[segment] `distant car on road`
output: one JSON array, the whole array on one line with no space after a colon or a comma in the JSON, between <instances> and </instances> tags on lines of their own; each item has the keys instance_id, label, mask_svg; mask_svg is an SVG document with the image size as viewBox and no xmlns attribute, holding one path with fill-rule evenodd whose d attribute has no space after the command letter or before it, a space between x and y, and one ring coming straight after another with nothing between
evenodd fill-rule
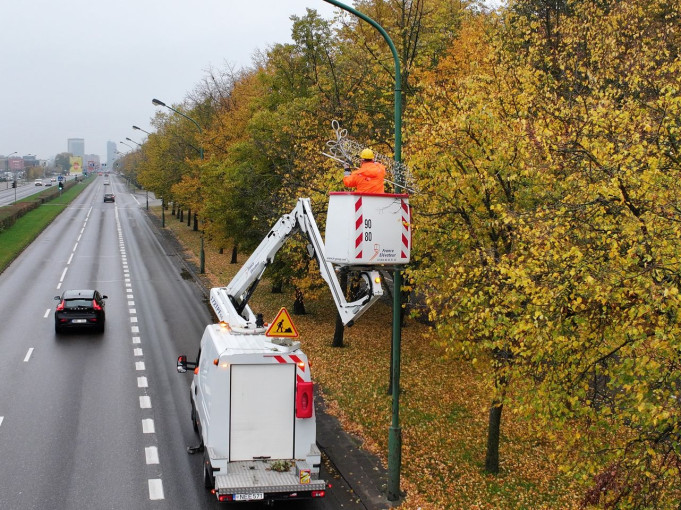
<instances>
[{"instance_id":1,"label":"distant car on road","mask_svg":"<svg viewBox=\"0 0 681 510\"><path fill-rule=\"evenodd\" d=\"M56 182L56 177L55 179L54 177L49 180L52 182Z\"/></svg>"},{"instance_id":2,"label":"distant car on road","mask_svg":"<svg viewBox=\"0 0 681 510\"><path fill-rule=\"evenodd\" d=\"M52 182L51 181L47 181L47 179L44 184L44 186L52 186Z\"/></svg>"},{"instance_id":3,"label":"distant car on road","mask_svg":"<svg viewBox=\"0 0 681 510\"><path fill-rule=\"evenodd\" d=\"M54 313L55 325L55 333L61 333L68 329L93 328L100 333L104 331L105 323L105 301L109 296L103 295L98 291L90 289L85 289L81 290L67 290L60 296L55 296L54 299L59 301Z\"/></svg>"},{"instance_id":4,"label":"distant car on road","mask_svg":"<svg viewBox=\"0 0 681 510\"><path fill-rule=\"evenodd\" d=\"M104 202L115 202L115 195L111 193L108 193L104 194Z\"/></svg>"},{"instance_id":5,"label":"distant car on road","mask_svg":"<svg viewBox=\"0 0 681 510\"><path fill-rule=\"evenodd\" d=\"M35 186L43 186L43 184L42 179L36 179L35 182Z\"/></svg>"}]
</instances>

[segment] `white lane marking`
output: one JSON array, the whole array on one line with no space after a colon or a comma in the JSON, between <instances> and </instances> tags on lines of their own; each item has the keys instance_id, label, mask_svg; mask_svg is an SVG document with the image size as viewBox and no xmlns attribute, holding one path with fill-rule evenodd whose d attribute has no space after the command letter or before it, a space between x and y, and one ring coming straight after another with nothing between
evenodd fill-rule
<instances>
[{"instance_id":1,"label":"white lane marking","mask_svg":"<svg viewBox=\"0 0 681 510\"><path fill-rule=\"evenodd\" d=\"M63 283L65 276L66 273L68 269L68 268L69 267L65 268L63 272L59 281L61 283Z\"/></svg>"},{"instance_id":2,"label":"white lane marking","mask_svg":"<svg viewBox=\"0 0 681 510\"><path fill-rule=\"evenodd\" d=\"M85 227L82 227L81 231L80 232L81 235L84 231L85 229Z\"/></svg>"},{"instance_id":3,"label":"white lane marking","mask_svg":"<svg viewBox=\"0 0 681 510\"><path fill-rule=\"evenodd\" d=\"M23 361L26 362L28 362L31 356L34 349L32 346L31 348L29 348L25 357Z\"/></svg>"},{"instance_id":4,"label":"white lane marking","mask_svg":"<svg viewBox=\"0 0 681 510\"><path fill-rule=\"evenodd\" d=\"M78 243L81 239L82 235L79 235L77 239Z\"/></svg>"},{"instance_id":5,"label":"white lane marking","mask_svg":"<svg viewBox=\"0 0 681 510\"><path fill-rule=\"evenodd\" d=\"M140 337L133 337L132 339L132 343L135 344L140 344L141 342L141 341Z\"/></svg>"},{"instance_id":6,"label":"white lane marking","mask_svg":"<svg viewBox=\"0 0 681 510\"><path fill-rule=\"evenodd\" d=\"M134 355L135 357L139 357L143 356L143 351L141 348L138 348L134 349Z\"/></svg>"},{"instance_id":7,"label":"white lane marking","mask_svg":"<svg viewBox=\"0 0 681 510\"><path fill-rule=\"evenodd\" d=\"M150 500L160 500L164 499L164 495L162 481L161 479L148 479L149 492L149 496Z\"/></svg>"},{"instance_id":8,"label":"white lane marking","mask_svg":"<svg viewBox=\"0 0 681 510\"><path fill-rule=\"evenodd\" d=\"M129 311L130 314L136 314L136 309L134 308L130 308Z\"/></svg>"},{"instance_id":9,"label":"white lane marking","mask_svg":"<svg viewBox=\"0 0 681 510\"><path fill-rule=\"evenodd\" d=\"M4 417L2 416L0 416L0 426L1 426L4 419Z\"/></svg>"},{"instance_id":10,"label":"white lane marking","mask_svg":"<svg viewBox=\"0 0 681 510\"><path fill-rule=\"evenodd\" d=\"M135 369L138 371L144 371L145 369L145 363L142 361L138 362L135 362Z\"/></svg>"},{"instance_id":11,"label":"white lane marking","mask_svg":"<svg viewBox=\"0 0 681 510\"><path fill-rule=\"evenodd\" d=\"M67 265L70 265L71 262L74 254L72 253L69 258L67 262Z\"/></svg>"},{"instance_id":12,"label":"white lane marking","mask_svg":"<svg viewBox=\"0 0 681 510\"><path fill-rule=\"evenodd\" d=\"M138 321L137 317L135 316L131 316L130 318L130 322L133 323L137 323Z\"/></svg>"},{"instance_id":13,"label":"white lane marking","mask_svg":"<svg viewBox=\"0 0 681 510\"><path fill-rule=\"evenodd\" d=\"M76 243L75 244L72 251L75 252L78 246L78 242Z\"/></svg>"},{"instance_id":14,"label":"white lane marking","mask_svg":"<svg viewBox=\"0 0 681 510\"><path fill-rule=\"evenodd\" d=\"M131 329L131 333L139 333L139 327L137 326L132 326Z\"/></svg>"},{"instance_id":15,"label":"white lane marking","mask_svg":"<svg viewBox=\"0 0 681 510\"><path fill-rule=\"evenodd\" d=\"M138 388L144 388L148 387L148 382L146 377L144 376L140 376L142 377L138 377L137 380Z\"/></svg>"},{"instance_id":16,"label":"white lane marking","mask_svg":"<svg viewBox=\"0 0 681 510\"><path fill-rule=\"evenodd\" d=\"M142 422L143 433L146 434L151 434L155 433L155 427L154 420L152 419L143 419Z\"/></svg>"},{"instance_id":17,"label":"white lane marking","mask_svg":"<svg viewBox=\"0 0 681 510\"><path fill-rule=\"evenodd\" d=\"M134 299L133 295L131 294L127 294L127 299Z\"/></svg>"},{"instance_id":18,"label":"white lane marking","mask_svg":"<svg viewBox=\"0 0 681 510\"><path fill-rule=\"evenodd\" d=\"M135 306L135 302L133 301L128 301L128 306Z\"/></svg>"},{"instance_id":19,"label":"white lane marking","mask_svg":"<svg viewBox=\"0 0 681 510\"><path fill-rule=\"evenodd\" d=\"M44 316L44 318L47 318L49 315L51 310L52 309L48 308L45 313Z\"/></svg>"},{"instance_id":20,"label":"white lane marking","mask_svg":"<svg viewBox=\"0 0 681 510\"><path fill-rule=\"evenodd\" d=\"M149 396L139 396L139 400L140 408L144 409L148 409L152 407L151 402L151 400Z\"/></svg>"},{"instance_id":21,"label":"white lane marking","mask_svg":"<svg viewBox=\"0 0 681 510\"><path fill-rule=\"evenodd\" d=\"M159 464L158 449L154 446L150 446L152 447L147 447L145 448L145 452L146 464L148 465L155 464Z\"/></svg>"},{"instance_id":22,"label":"white lane marking","mask_svg":"<svg viewBox=\"0 0 681 510\"><path fill-rule=\"evenodd\" d=\"M56 289L59 290L61 287L62 283L61 282L57 285Z\"/></svg>"}]
</instances>

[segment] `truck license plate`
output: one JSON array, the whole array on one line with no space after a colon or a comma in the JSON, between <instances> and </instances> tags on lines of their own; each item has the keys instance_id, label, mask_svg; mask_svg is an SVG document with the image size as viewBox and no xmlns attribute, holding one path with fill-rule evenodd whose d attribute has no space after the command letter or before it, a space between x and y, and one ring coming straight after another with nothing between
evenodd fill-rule
<instances>
[{"instance_id":1,"label":"truck license plate","mask_svg":"<svg viewBox=\"0 0 681 510\"><path fill-rule=\"evenodd\" d=\"M264 493L247 493L245 494L235 494L234 496L234 500L237 501L242 501L263 500L264 498Z\"/></svg>"}]
</instances>

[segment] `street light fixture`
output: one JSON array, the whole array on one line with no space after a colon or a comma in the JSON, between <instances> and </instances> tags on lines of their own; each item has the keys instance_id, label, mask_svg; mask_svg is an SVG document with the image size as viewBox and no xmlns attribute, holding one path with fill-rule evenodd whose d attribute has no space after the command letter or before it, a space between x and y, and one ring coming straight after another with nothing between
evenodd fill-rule
<instances>
[{"instance_id":1,"label":"street light fixture","mask_svg":"<svg viewBox=\"0 0 681 510\"><path fill-rule=\"evenodd\" d=\"M126 141L127 140L134 143L140 147L142 147L142 145L137 142L133 140L128 137L126 137Z\"/></svg>"},{"instance_id":2,"label":"street light fixture","mask_svg":"<svg viewBox=\"0 0 681 510\"><path fill-rule=\"evenodd\" d=\"M147 135L151 135L151 133L135 125L133 125L132 128L136 130L139 130L147 134Z\"/></svg>"},{"instance_id":3,"label":"street light fixture","mask_svg":"<svg viewBox=\"0 0 681 510\"><path fill-rule=\"evenodd\" d=\"M200 135L202 135L202 130L198 122L185 114L169 106L162 101L161 101L153 97L152 102L155 106L160 106L165 107L185 118L190 121L195 125L198 130ZM205 263L204 240L203 228L201 232L200 255L200 274L205 274ZM203 144L201 143L199 147L200 159L203 160L204 156ZM196 221L195 224L196 227Z\"/></svg>"},{"instance_id":4,"label":"street light fixture","mask_svg":"<svg viewBox=\"0 0 681 510\"><path fill-rule=\"evenodd\" d=\"M134 147L133 147L126 143L122 141L119 141L119 143L120 143L127 146L128 147L132 150L134 150Z\"/></svg>"}]
</instances>

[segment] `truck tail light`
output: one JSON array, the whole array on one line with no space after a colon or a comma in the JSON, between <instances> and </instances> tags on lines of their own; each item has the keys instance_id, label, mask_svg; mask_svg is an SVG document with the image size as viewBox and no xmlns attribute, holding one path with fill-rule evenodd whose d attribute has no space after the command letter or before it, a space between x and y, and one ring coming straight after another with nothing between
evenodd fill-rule
<instances>
[{"instance_id":1,"label":"truck tail light","mask_svg":"<svg viewBox=\"0 0 681 510\"><path fill-rule=\"evenodd\" d=\"M313 382L298 382L296 390L296 418L308 418L312 417L313 405Z\"/></svg>"},{"instance_id":2,"label":"truck tail light","mask_svg":"<svg viewBox=\"0 0 681 510\"><path fill-rule=\"evenodd\" d=\"M325 496L325 492L324 490L321 490L317 491L313 491L312 490L311 495L314 499L316 497L323 497Z\"/></svg>"}]
</instances>

